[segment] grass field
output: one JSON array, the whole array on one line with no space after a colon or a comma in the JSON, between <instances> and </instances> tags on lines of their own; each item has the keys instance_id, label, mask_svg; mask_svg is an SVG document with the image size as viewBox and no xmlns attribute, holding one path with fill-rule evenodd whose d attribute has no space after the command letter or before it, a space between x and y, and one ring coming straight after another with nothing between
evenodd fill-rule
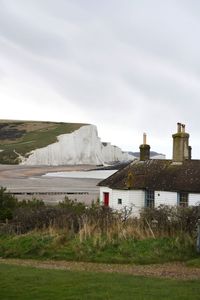
<instances>
[{"instance_id":1,"label":"grass field","mask_svg":"<svg viewBox=\"0 0 200 300\"><path fill-rule=\"evenodd\" d=\"M196 280L186 281L142 277L137 277L129 275L82 272L76 272L56 270L51 270L39 269L28 267L11 266L0 264L0 300L7 300L13 299L18 300L30 300L35 299L40 300L61 300L72 299L76 300L81 299L89 299L93 300L98 299L117 299L152 300L167 299L171 300L175 299L188 300L195 300L200 299L200 282Z\"/></svg>"},{"instance_id":2,"label":"grass field","mask_svg":"<svg viewBox=\"0 0 200 300\"><path fill-rule=\"evenodd\" d=\"M38 148L41 148L46 146L57 141L57 136L63 134L70 133L78 129L85 124L75 123L66 123L46 122L24 121L12 121L0 120L0 142L1 146L0 149L3 150L0 154L0 163L9 164L17 164L19 161L16 152L24 156L29 152Z\"/></svg>"}]
</instances>

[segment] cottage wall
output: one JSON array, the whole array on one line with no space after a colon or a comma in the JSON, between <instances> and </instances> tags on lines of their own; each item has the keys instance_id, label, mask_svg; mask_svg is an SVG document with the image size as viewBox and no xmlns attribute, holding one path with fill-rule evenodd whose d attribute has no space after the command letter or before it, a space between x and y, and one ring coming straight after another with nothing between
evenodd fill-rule
<instances>
[{"instance_id":1,"label":"cottage wall","mask_svg":"<svg viewBox=\"0 0 200 300\"><path fill-rule=\"evenodd\" d=\"M138 216L140 212L141 209L145 207L145 191L143 190L121 190L113 189L113 190L107 187L100 187L100 201L103 205L104 197L103 195L105 192L109 193L109 206L114 209L119 210L124 210L126 206L128 208L132 207L132 214L136 216ZM161 205L165 205L174 206L178 205L178 193L176 192L160 191L155 191L155 207L157 207ZM200 194L195 194L190 193L189 196L188 201L188 205L191 206L200 205Z\"/></svg>"},{"instance_id":2,"label":"cottage wall","mask_svg":"<svg viewBox=\"0 0 200 300\"><path fill-rule=\"evenodd\" d=\"M124 210L126 206L128 208L132 207L132 213L135 215L139 215L139 211L144 207L145 201L145 192L142 190L121 190L113 189L113 190L106 187L100 187L100 202L103 203L104 199L103 193L108 192L109 194L109 206L114 209L119 210Z\"/></svg>"},{"instance_id":3,"label":"cottage wall","mask_svg":"<svg viewBox=\"0 0 200 300\"><path fill-rule=\"evenodd\" d=\"M130 193L130 205L133 205L133 212L135 215L139 214L140 211L143 207L144 209L145 203L145 191L143 190L131 190L129 191Z\"/></svg>"},{"instance_id":4,"label":"cottage wall","mask_svg":"<svg viewBox=\"0 0 200 300\"><path fill-rule=\"evenodd\" d=\"M140 190L113 190L112 199L112 207L115 209L122 210L126 207L132 207L132 213L135 215L139 215L139 211L144 207L144 191ZM119 204L119 199L121 199L121 204Z\"/></svg>"},{"instance_id":5,"label":"cottage wall","mask_svg":"<svg viewBox=\"0 0 200 300\"><path fill-rule=\"evenodd\" d=\"M155 207L157 207L161 205L167 205L171 206L176 205L178 204L177 199L177 193L175 192L159 191L155 191Z\"/></svg>"},{"instance_id":6,"label":"cottage wall","mask_svg":"<svg viewBox=\"0 0 200 300\"><path fill-rule=\"evenodd\" d=\"M194 194L190 193L189 195L188 204L189 206L193 206L200 205L200 194Z\"/></svg>"},{"instance_id":7,"label":"cottage wall","mask_svg":"<svg viewBox=\"0 0 200 300\"><path fill-rule=\"evenodd\" d=\"M130 206L129 195L129 191L127 190L113 190L111 206L112 208L120 210L121 209L126 206L126 207ZM121 198L121 204L118 204L118 200L120 200Z\"/></svg>"}]
</instances>

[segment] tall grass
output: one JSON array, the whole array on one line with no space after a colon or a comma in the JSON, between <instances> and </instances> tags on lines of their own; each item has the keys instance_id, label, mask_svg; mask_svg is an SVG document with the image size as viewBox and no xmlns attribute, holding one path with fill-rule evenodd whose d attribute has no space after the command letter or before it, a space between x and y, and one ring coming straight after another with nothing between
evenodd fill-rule
<instances>
[{"instance_id":1,"label":"tall grass","mask_svg":"<svg viewBox=\"0 0 200 300\"><path fill-rule=\"evenodd\" d=\"M107 207L103 207L98 204L94 204L90 207L87 207L83 204L66 198L64 202L60 203L56 206L47 206L40 200L35 199L32 201L24 201L17 203L15 198L15 205L9 207L12 213L10 219L0 225L0 233L7 232L17 234L23 234L35 230L49 230L58 231L63 230L71 235L78 235L80 242L95 236L99 238L101 237L106 238L109 242L113 240L140 239L164 237L175 237L189 234L192 238L196 236L197 221L200 216L200 206L196 207L175 207L161 206L157 208L146 208L142 210L139 218L133 217L124 218L123 213L116 212ZM4 196L7 202L8 195ZM5 189L1 189L4 195ZM6 221L3 217L1 221Z\"/></svg>"}]
</instances>

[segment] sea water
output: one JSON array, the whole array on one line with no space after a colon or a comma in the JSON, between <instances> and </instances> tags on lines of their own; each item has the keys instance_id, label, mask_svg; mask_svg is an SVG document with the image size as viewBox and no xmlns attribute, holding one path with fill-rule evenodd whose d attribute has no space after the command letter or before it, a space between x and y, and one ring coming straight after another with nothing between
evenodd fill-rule
<instances>
[{"instance_id":1,"label":"sea water","mask_svg":"<svg viewBox=\"0 0 200 300\"><path fill-rule=\"evenodd\" d=\"M99 179L104 179L110 176L116 172L118 170L94 170L90 171L76 171L60 172L56 172L48 173L42 176L47 177L57 177L74 178L82 178Z\"/></svg>"}]
</instances>

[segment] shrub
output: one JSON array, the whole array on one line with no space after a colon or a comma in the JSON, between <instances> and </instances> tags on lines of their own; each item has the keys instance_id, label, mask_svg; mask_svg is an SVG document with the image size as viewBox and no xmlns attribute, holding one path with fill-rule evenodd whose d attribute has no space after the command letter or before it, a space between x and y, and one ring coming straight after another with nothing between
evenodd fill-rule
<instances>
[{"instance_id":1,"label":"shrub","mask_svg":"<svg viewBox=\"0 0 200 300\"><path fill-rule=\"evenodd\" d=\"M155 234L159 235L159 236L164 234L171 236L175 236L179 234L184 234L188 233L188 234L192 235L196 234L196 230L197 222L198 218L200 218L200 206L186 207L172 207L162 205L156 208L144 208L141 213L140 218L141 223L143 227L147 227L147 226L151 228Z\"/></svg>"},{"instance_id":2,"label":"shrub","mask_svg":"<svg viewBox=\"0 0 200 300\"><path fill-rule=\"evenodd\" d=\"M43 207L45 206L45 202L44 204L43 200L38 199L34 198L31 200L27 200L23 199L23 200L18 202L18 207L29 208L38 208Z\"/></svg>"},{"instance_id":3,"label":"shrub","mask_svg":"<svg viewBox=\"0 0 200 300\"><path fill-rule=\"evenodd\" d=\"M60 202L59 201L58 207L69 211L77 214L78 215L79 215L85 212L86 208L85 204L80 202L77 202L77 200L72 200L67 197L65 197L64 201Z\"/></svg>"},{"instance_id":4,"label":"shrub","mask_svg":"<svg viewBox=\"0 0 200 300\"><path fill-rule=\"evenodd\" d=\"M50 227L54 227L55 229L64 228L67 230L71 230L76 233L79 229L79 223L77 215L70 212L66 209L63 209L59 207L44 206L44 207L33 208L27 207L21 207L16 210L12 223L15 223L16 227L19 233L25 233L34 230L42 229L46 229Z\"/></svg>"},{"instance_id":5,"label":"shrub","mask_svg":"<svg viewBox=\"0 0 200 300\"><path fill-rule=\"evenodd\" d=\"M13 195L6 191L6 188L2 187L0 189L0 221L4 221L7 219L12 219L14 211L18 204L18 202L16 198Z\"/></svg>"}]
</instances>

